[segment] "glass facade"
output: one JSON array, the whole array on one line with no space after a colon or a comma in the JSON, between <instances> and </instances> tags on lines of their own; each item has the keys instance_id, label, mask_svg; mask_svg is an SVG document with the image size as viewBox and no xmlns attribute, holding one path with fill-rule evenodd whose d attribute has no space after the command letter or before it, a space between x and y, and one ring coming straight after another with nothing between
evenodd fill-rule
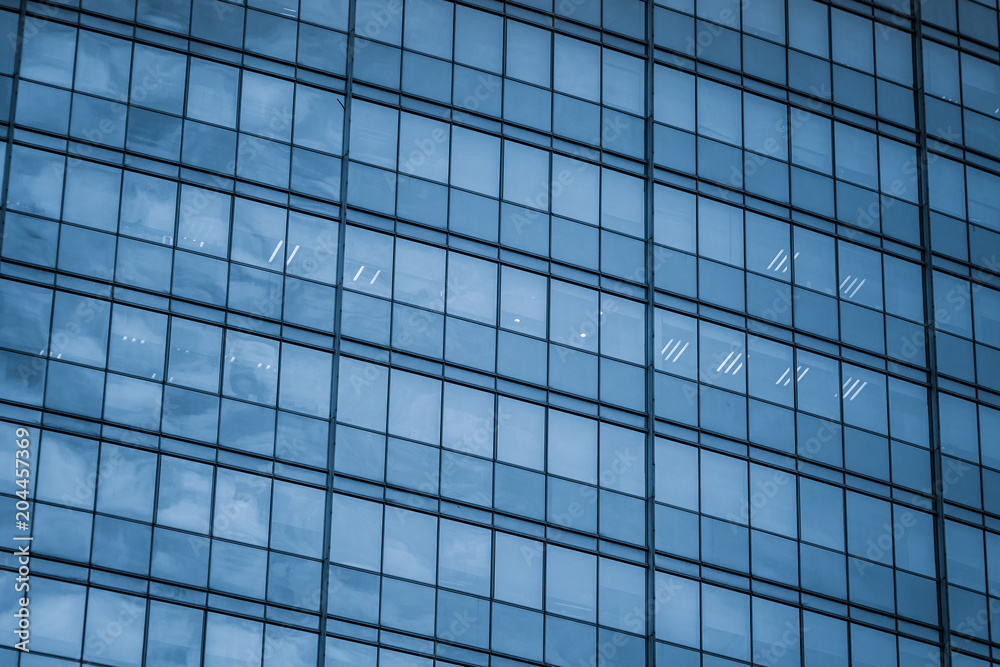
<instances>
[{"instance_id":1,"label":"glass facade","mask_svg":"<svg viewBox=\"0 0 1000 667\"><path fill-rule=\"evenodd\" d=\"M0 0L0 139L4 141L0 292L0 486L0 665L28 667L534 667L980 667L1000 663L1000 58L997 0L267 0ZM18 576L30 536L30 592Z\"/></svg>"}]
</instances>

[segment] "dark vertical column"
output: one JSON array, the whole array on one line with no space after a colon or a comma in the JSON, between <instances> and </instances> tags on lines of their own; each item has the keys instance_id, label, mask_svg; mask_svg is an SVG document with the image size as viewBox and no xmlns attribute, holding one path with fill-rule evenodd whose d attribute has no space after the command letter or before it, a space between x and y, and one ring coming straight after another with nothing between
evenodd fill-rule
<instances>
[{"instance_id":1,"label":"dark vertical column","mask_svg":"<svg viewBox=\"0 0 1000 667\"><path fill-rule=\"evenodd\" d=\"M938 381L936 357L935 312L932 279L933 270L930 237L931 229L928 190L928 146L924 94L921 8L923 0L912 0L914 33L913 38L913 64L915 105L918 142L918 161L917 170L920 211L924 302L924 313L926 365L929 373L929 440L931 448L932 470L932 490L934 506L935 536L935 548L937 564L937 595L939 611L938 619L941 645L940 666L951 667L950 648L950 617L948 603L947 568L946 564L943 471L938 403Z\"/></svg>"},{"instance_id":2,"label":"dark vertical column","mask_svg":"<svg viewBox=\"0 0 1000 667\"><path fill-rule=\"evenodd\" d=\"M317 667L325 667L327 611L328 607L330 567L330 549L332 522L332 506L334 467L334 457L338 396L338 386L341 340L341 318L343 294L343 269L346 228L346 210L348 175L348 161L350 149L350 121L353 78L353 65L356 40L355 22L356 10L356 0L349 0L344 120L342 140L343 150L340 189L340 213L337 258L337 276L335 302L334 354L332 370L331 407L331 420L328 447L328 470L326 488L326 502L324 520L324 538L320 601L319 649Z\"/></svg>"},{"instance_id":3,"label":"dark vertical column","mask_svg":"<svg viewBox=\"0 0 1000 667\"><path fill-rule=\"evenodd\" d=\"M645 471L646 475L646 500L645 507L647 558L646 605L644 610L646 619L646 665L652 667L655 663L655 522L654 489L654 448L655 438L654 391L655 346L653 341L654 323L654 297L653 274L654 270L653 217L654 168L653 164L653 111L654 51L653 40L654 2L646 2L646 46L647 50L645 92L645 132L646 189L644 207L646 225L645 229L644 278L646 289L646 394L645 409L647 414Z\"/></svg>"}]
</instances>

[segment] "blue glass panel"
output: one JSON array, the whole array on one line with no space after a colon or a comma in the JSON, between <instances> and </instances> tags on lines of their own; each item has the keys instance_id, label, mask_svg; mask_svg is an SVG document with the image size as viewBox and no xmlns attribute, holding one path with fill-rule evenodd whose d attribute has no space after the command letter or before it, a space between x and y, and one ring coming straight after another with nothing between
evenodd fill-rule
<instances>
[{"instance_id":1,"label":"blue glass panel","mask_svg":"<svg viewBox=\"0 0 1000 667\"><path fill-rule=\"evenodd\" d=\"M187 607L159 601L151 601L149 608L149 632L146 649L146 660L148 664L183 664L199 658L200 648L192 645L186 638L201 635L204 621L204 612Z\"/></svg>"}]
</instances>

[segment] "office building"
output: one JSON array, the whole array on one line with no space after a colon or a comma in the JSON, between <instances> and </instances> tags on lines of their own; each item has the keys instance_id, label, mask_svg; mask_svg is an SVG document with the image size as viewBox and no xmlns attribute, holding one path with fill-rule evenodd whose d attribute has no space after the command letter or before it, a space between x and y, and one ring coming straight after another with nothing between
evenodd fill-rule
<instances>
[{"instance_id":1,"label":"office building","mask_svg":"<svg viewBox=\"0 0 1000 667\"><path fill-rule=\"evenodd\" d=\"M0 290L0 495L3 511L0 664L24 667L534 667L986 667L1000 657L1000 514L1000 48L996 0L246 0L0 0L0 129L4 142ZM18 589L21 565L31 572L28 604Z\"/></svg>"}]
</instances>

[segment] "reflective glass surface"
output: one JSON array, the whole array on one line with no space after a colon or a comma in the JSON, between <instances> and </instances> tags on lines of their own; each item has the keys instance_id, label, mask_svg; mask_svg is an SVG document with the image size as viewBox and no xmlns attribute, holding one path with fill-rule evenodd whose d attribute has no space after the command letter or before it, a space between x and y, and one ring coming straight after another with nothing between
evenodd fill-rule
<instances>
[{"instance_id":1,"label":"reflective glass surface","mask_svg":"<svg viewBox=\"0 0 1000 667\"><path fill-rule=\"evenodd\" d=\"M0 541L0 664L16 666L615 667L980 667L1000 661L1000 35L997 0L53 0L36 4L0 0L0 185L0 490L12 537L30 537L30 591L18 589L18 540ZM16 634L21 593L30 596L30 638Z\"/></svg>"}]
</instances>

